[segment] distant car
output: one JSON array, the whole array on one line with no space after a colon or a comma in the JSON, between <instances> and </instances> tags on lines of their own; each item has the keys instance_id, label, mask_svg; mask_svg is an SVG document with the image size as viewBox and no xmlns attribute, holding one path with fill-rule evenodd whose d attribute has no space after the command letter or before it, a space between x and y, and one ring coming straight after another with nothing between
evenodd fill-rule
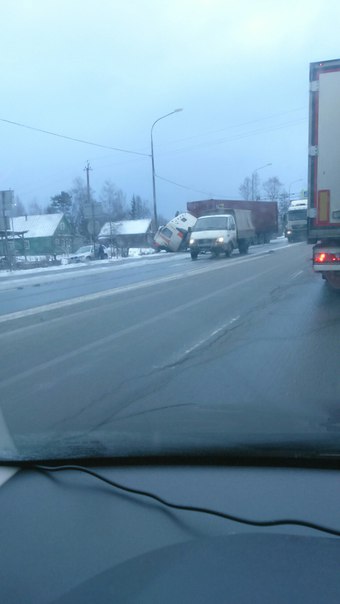
<instances>
[{"instance_id":1,"label":"distant car","mask_svg":"<svg viewBox=\"0 0 340 604\"><path fill-rule=\"evenodd\" d=\"M99 246L90 245L86 245L79 248L75 254L70 257L70 262L84 262L99 259ZM106 259L110 256L110 251L108 247L103 246L104 250L104 254L103 258Z\"/></svg>"}]
</instances>

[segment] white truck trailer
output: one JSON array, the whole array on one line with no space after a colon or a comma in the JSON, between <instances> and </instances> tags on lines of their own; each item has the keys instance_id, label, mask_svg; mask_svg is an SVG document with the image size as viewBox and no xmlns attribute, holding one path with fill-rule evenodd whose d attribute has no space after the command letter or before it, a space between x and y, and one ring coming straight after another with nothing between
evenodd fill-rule
<instances>
[{"instance_id":1,"label":"white truck trailer","mask_svg":"<svg viewBox=\"0 0 340 604\"><path fill-rule=\"evenodd\" d=\"M310 64L309 154L307 239L308 243L314 244L313 251L313 266L315 271L319 272L332 288L340 290L340 59Z\"/></svg>"}]
</instances>

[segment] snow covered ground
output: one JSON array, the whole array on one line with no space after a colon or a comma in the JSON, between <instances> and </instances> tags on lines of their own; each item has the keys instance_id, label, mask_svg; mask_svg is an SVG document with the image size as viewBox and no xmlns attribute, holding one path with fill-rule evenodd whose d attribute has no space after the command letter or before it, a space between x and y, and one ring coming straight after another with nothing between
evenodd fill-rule
<instances>
[{"instance_id":1,"label":"snow covered ground","mask_svg":"<svg viewBox=\"0 0 340 604\"><path fill-rule=\"evenodd\" d=\"M142 266L147 262L146 256L155 256L154 262L164 261L165 259L171 260L175 255L177 260L183 259L184 260L188 258L188 253L182 252L174 254L161 251L157 253L151 248L131 248L129 251L129 256L125 258L121 257L113 257L108 259L91 261L88 263L69 263L68 257L56 257L62 261L61 265L56 266L38 267L28 269L8 270L0 270L0 280L6 278L33 274L35 275L54 272L67 272L71 271L84 272L80 269L87 270L87 264L91 265L92 270L96 267L101 270L109 267L114 263L127 266L135 261ZM277 246L281 246L287 239L283 236L271 240L270 245L273 250ZM268 251L268 244L251 247L259 253L264 247ZM32 260L38 258L32 256ZM46 257L41 258L46 260Z\"/></svg>"},{"instance_id":2,"label":"snow covered ground","mask_svg":"<svg viewBox=\"0 0 340 604\"><path fill-rule=\"evenodd\" d=\"M27 268L29 269L16 269L11 271L7 269L0 270L0 279L5 277L25 275L42 273L54 271L54 272L78 269L87 265L87 263L69 263L69 259L65 256L57 256L57 260L61 260L61 265L54 266ZM145 256L155 255L155 251L151 248L139 249L141 248L131 248L129 251L129 256L125 258L112 256L112 258L101 260L90 261L91 266L96 266L109 265L115 262L128 262L132 260L141 260L145 258ZM27 257L27 259L32 261L37 260L44 260L47 258L45 257Z\"/></svg>"}]
</instances>

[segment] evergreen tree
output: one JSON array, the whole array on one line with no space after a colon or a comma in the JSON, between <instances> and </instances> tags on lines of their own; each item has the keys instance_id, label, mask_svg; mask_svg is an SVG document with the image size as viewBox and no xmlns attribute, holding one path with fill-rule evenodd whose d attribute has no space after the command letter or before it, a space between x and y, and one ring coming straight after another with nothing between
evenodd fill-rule
<instances>
[{"instance_id":1,"label":"evergreen tree","mask_svg":"<svg viewBox=\"0 0 340 604\"><path fill-rule=\"evenodd\" d=\"M58 195L53 196L55 197L51 197L51 203L47 208L48 213L62 213L69 217L71 216L72 210L72 197L68 192L63 191Z\"/></svg>"}]
</instances>

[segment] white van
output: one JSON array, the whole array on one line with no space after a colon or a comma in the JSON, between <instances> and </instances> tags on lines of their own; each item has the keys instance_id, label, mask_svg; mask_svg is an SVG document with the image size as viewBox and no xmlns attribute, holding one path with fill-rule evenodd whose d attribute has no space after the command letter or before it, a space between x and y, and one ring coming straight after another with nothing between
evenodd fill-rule
<instances>
[{"instance_id":1,"label":"white van","mask_svg":"<svg viewBox=\"0 0 340 604\"><path fill-rule=\"evenodd\" d=\"M166 224L166 225L159 228L154 238L154 245L157 250L164 250L174 252L178 251L182 249L186 249L188 241L188 233L194 226L197 220L191 213L181 213Z\"/></svg>"}]
</instances>

